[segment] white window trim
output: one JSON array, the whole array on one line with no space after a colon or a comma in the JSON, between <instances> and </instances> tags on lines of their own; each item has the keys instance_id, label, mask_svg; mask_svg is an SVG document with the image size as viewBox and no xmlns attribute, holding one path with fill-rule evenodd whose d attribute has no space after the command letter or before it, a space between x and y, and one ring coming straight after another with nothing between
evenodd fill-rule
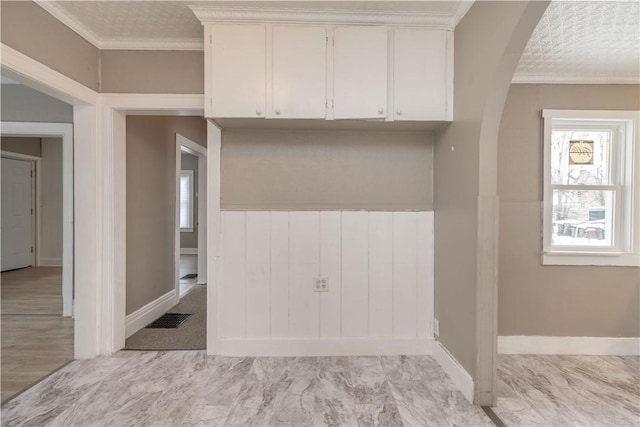
<instances>
[{"instance_id":1,"label":"white window trim","mask_svg":"<svg viewBox=\"0 0 640 427\"><path fill-rule=\"evenodd\" d=\"M180 172L180 176L189 176L191 193L189 199L189 221L190 227L180 227L180 232L194 232L195 229L194 224L194 199L195 195L194 186L194 174L193 170L183 170Z\"/></svg>"},{"instance_id":2,"label":"white window trim","mask_svg":"<svg viewBox=\"0 0 640 427\"><path fill-rule=\"evenodd\" d=\"M544 109L543 113L544 125L544 148L542 217L543 234L542 265L574 265L611 266L640 266L640 133L639 129L640 111L565 110L552 110ZM625 223L619 229L621 235L617 236L618 248L607 249L578 247L561 249L551 247L552 235L550 224L553 205L551 177L551 140L553 119L561 119L577 121L627 121L624 147L625 171L625 182L633 185L625 185L623 189L625 201L623 212L616 201L616 220Z\"/></svg>"}]
</instances>

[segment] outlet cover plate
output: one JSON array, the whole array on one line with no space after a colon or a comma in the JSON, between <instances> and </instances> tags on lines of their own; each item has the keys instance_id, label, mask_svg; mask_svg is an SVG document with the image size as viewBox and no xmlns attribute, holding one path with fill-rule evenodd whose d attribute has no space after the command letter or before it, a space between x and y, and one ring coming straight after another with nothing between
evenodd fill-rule
<instances>
[{"instance_id":1,"label":"outlet cover plate","mask_svg":"<svg viewBox=\"0 0 640 427\"><path fill-rule=\"evenodd\" d=\"M324 277L318 277L314 279L313 283L314 287L314 292L328 292L329 288L329 285L328 278Z\"/></svg>"}]
</instances>

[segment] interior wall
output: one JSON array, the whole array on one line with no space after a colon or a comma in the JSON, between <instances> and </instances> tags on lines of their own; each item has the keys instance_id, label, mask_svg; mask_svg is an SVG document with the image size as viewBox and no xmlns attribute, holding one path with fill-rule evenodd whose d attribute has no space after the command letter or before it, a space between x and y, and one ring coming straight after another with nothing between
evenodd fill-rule
<instances>
[{"instance_id":1,"label":"interior wall","mask_svg":"<svg viewBox=\"0 0 640 427\"><path fill-rule=\"evenodd\" d=\"M23 85L19 84L2 84L0 102L0 120L4 121L25 122L73 123L73 108L71 105Z\"/></svg>"},{"instance_id":2,"label":"interior wall","mask_svg":"<svg viewBox=\"0 0 640 427\"><path fill-rule=\"evenodd\" d=\"M42 8L32 1L1 1L0 6L0 36L2 43L71 78L95 91L99 91L99 50L75 32L55 18Z\"/></svg>"},{"instance_id":3,"label":"interior wall","mask_svg":"<svg viewBox=\"0 0 640 427\"><path fill-rule=\"evenodd\" d=\"M197 220L198 206L198 198L196 195L198 192L198 157L184 152L181 157L181 169L184 171L193 171L193 187L194 191L193 198L193 204L194 226L192 232L188 232L180 231L180 248L198 248L198 224Z\"/></svg>"},{"instance_id":4,"label":"interior wall","mask_svg":"<svg viewBox=\"0 0 640 427\"><path fill-rule=\"evenodd\" d=\"M543 183L542 169L543 159L542 109L627 110L640 110L640 85L511 85L502 120L499 142L498 184L500 199L499 302L499 335L638 337L640 333L640 267L549 266L541 266L542 233L541 210Z\"/></svg>"},{"instance_id":5,"label":"interior wall","mask_svg":"<svg viewBox=\"0 0 640 427\"><path fill-rule=\"evenodd\" d=\"M153 93L200 94L204 93L204 53L200 51L151 51L137 50L133 51L117 50L102 50L101 55L101 74L102 82L101 91L107 93Z\"/></svg>"},{"instance_id":6,"label":"interior wall","mask_svg":"<svg viewBox=\"0 0 640 427\"><path fill-rule=\"evenodd\" d=\"M37 157L41 157L41 139L34 137L7 137L3 136L0 140L0 148L2 151L6 151L14 153L23 154Z\"/></svg>"},{"instance_id":7,"label":"interior wall","mask_svg":"<svg viewBox=\"0 0 640 427\"><path fill-rule=\"evenodd\" d=\"M126 214L127 218L126 259L126 314L131 314L146 304L175 289L175 200L176 190L175 185L176 151L175 133L179 133L195 142L206 146L206 122L200 117L174 117L128 116L126 120Z\"/></svg>"},{"instance_id":8,"label":"interior wall","mask_svg":"<svg viewBox=\"0 0 640 427\"><path fill-rule=\"evenodd\" d=\"M330 210L353 209L376 210L433 210L432 172L433 168L433 136L429 133L397 132L380 132L227 130L223 133L222 154L222 210Z\"/></svg>"},{"instance_id":9,"label":"interior wall","mask_svg":"<svg viewBox=\"0 0 640 427\"><path fill-rule=\"evenodd\" d=\"M39 252L40 256L40 265L47 266L62 266L63 248L63 148L62 138L42 138L41 183L41 235Z\"/></svg>"},{"instance_id":10,"label":"interior wall","mask_svg":"<svg viewBox=\"0 0 640 427\"><path fill-rule=\"evenodd\" d=\"M489 356L490 351L478 353L477 349L482 345L491 348L491 338L482 343L478 341L478 298L488 296L477 292L482 279L492 278L491 274L483 275L487 263L479 264L481 251L492 251L495 247L479 247L477 238L482 231L483 244L490 242L491 230L482 230L478 227L487 218L492 219L492 214L483 211L479 216L479 207L488 208L496 196L489 191L480 192L481 184L487 182L490 191L492 170L491 144L497 144L497 129L502 111L501 96L506 94L515 67L526 42L549 3L543 2L512 2L484 1L475 3L455 29L454 110L455 121L436 135L434 163L435 253L435 314L439 321L441 343L476 381L476 402L482 404L492 403L492 357L480 362L479 356ZM483 300L483 316L490 312L491 301ZM488 402L478 398L478 390L487 394ZM476 367L481 368L482 382L476 374ZM490 329L491 321L485 325Z\"/></svg>"}]
</instances>

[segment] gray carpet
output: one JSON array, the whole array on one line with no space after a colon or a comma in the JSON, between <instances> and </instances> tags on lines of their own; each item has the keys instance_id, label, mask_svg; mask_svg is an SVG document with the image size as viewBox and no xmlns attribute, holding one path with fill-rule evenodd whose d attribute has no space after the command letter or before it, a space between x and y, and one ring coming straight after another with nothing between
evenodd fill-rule
<instances>
[{"instance_id":1,"label":"gray carpet","mask_svg":"<svg viewBox=\"0 0 640 427\"><path fill-rule=\"evenodd\" d=\"M144 328L139 331L127 339L125 345L125 349L130 350L181 350L206 349L206 286L202 285L195 285L191 291L181 299L180 303L167 311L173 313L190 313L193 315L183 323L180 327L173 329L150 329Z\"/></svg>"}]
</instances>

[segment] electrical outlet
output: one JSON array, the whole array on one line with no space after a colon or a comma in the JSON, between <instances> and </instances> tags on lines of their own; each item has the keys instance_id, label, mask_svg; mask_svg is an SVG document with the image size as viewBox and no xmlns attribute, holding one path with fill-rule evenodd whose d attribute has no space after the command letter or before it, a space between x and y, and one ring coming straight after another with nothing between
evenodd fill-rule
<instances>
[{"instance_id":1,"label":"electrical outlet","mask_svg":"<svg viewBox=\"0 0 640 427\"><path fill-rule=\"evenodd\" d=\"M435 337L439 337L440 334L439 329L439 322L437 318L434 318L434 335Z\"/></svg>"},{"instance_id":2,"label":"electrical outlet","mask_svg":"<svg viewBox=\"0 0 640 427\"><path fill-rule=\"evenodd\" d=\"M328 292L329 288L328 278L324 277L318 277L314 279L314 292Z\"/></svg>"}]
</instances>

